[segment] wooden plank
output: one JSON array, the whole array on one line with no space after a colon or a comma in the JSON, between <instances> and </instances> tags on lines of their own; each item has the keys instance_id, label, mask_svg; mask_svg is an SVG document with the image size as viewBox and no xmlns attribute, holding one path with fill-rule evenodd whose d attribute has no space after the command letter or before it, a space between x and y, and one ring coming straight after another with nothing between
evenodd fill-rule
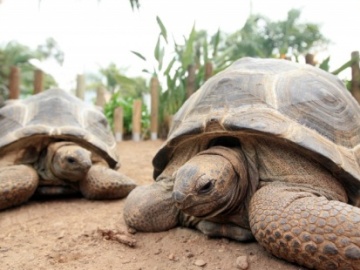
<instances>
[{"instance_id":1,"label":"wooden plank","mask_svg":"<svg viewBox=\"0 0 360 270\"><path fill-rule=\"evenodd\" d=\"M191 64L188 67L188 74L186 82L186 98L188 98L194 93L195 89L195 72L196 70L195 65Z\"/></svg>"},{"instance_id":2,"label":"wooden plank","mask_svg":"<svg viewBox=\"0 0 360 270\"><path fill-rule=\"evenodd\" d=\"M76 96L81 99L84 100L85 94L85 80L84 75L79 74L80 75L77 75L76 93Z\"/></svg>"},{"instance_id":3,"label":"wooden plank","mask_svg":"<svg viewBox=\"0 0 360 270\"><path fill-rule=\"evenodd\" d=\"M37 70L34 71L34 94L37 94L43 91L43 74L42 70L37 69Z\"/></svg>"},{"instance_id":4,"label":"wooden plank","mask_svg":"<svg viewBox=\"0 0 360 270\"><path fill-rule=\"evenodd\" d=\"M315 64L315 56L313 54L307 53L305 56L305 60L306 64L308 64L314 66L315 66L316 62Z\"/></svg>"},{"instance_id":5,"label":"wooden plank","mask_svg":"<svg viewBox=\"0 0 360 270\"><path fill-rule=\"evenodd\" d=\"M355 99L360 103L360 76L359 57L359 51L355 51L351 53L351 59L355 61L352 62L351 69L352 76L351 87L351 92Z\"/></svg>"},{"instance_id":6,"label":"wooden plank","mask_svg":"<svg viewBox=\"0 0 360 270\"><path fill-rule=\"evenodd\" d=\"M12 66L10 70L9 85L9 91L10 91L9 95L9 99L18 99L20 96L20 68L16 67L17 66Z\"/></svg>"},{"instance_id":7,"label":"wooden plank","mask_svg":"<svg viewBox=\"0 0 360 270\"><path fill-rule=\"evenodd\" d=\"M139 100L134 100L133 105L132 125L132 139L135 141L140 141L141 127L141 111L142 101L138 99Z\"/></svg>"},{"instance_id":8,"label":"wooden plank","mask_svg":"<svg viewBox=\"0 0 360 270\"><path fill-rule=\"evenodd\" d=\"M96 100L95 104L100 107L103 108L107 101L106 100L106 90L103 86L99 86L97 89L97 93Z\"/></svg>"},{"instance_id":9,"label":"wooden plank","mask_svg":"<svg viewBox=\"0 0 360 270\"><path fill-rule=\"evenodd\" d=\"M213 66L211 62L207 62L205 65L205 81L207 81L213 74Z\"/></svg>"},{"instance_id":10,"label":"wooden plank","mask_svg":"<svg viewBox=\"0 0 360 270\"><path fill-rule=\"evenodd\" d=\"M123 140L123 108L121 107L117 107L114 111L114 132L116 141L118 141L118 142Z\"/></svg>"},{"instance_id":11,"label":"wooden plank","mask_svg":"<svg viewBox=\"0 0 360 270\"><path fill-rule=\"evenodd\" d=\"M157 140L158 136L158 117L159 105L158 107L159 101L159 82L157 77L152 77L150 82L151 102L151 115L150 124L151 140Z\"/></svg>"}]
</instances>

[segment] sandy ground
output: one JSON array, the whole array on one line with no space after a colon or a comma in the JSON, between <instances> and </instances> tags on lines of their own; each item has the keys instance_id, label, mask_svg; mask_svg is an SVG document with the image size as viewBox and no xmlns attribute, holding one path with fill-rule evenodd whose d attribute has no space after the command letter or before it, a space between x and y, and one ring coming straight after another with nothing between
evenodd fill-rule
<instances>
[{"instance_id":1,"label":"sandy ground","mask_svg":"<svg viewBox=\"0 0 360 270\"><path fill-rule=\"evenodd\" d=\"M22 206L0 212L0 269L120 269L127 270L200 269L282 269L306 269L276 259L263 250L257 243L240 243L223 239L210 239L195 230L184 228L178 228L159 233L137 233L133 235L129 235L122 217L122 211L125 200L111 201L89 201L82 198L68 198L42 201L32 201ZM137 181L141 185L153 182L151 161L162 141L150 141L138 142L126 141L119 144L122 166L120 170ZM249 262L247 267L241 268L245 261ZM135 243L134 247L128 246Z\"/></svg>"}]
</instances>

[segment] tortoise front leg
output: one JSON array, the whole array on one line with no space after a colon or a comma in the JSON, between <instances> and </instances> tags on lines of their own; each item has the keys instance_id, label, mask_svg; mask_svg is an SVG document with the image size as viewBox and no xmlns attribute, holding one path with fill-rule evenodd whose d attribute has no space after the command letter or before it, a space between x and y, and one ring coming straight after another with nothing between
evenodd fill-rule
<instances>
[{"instance_id":1,"label":"tortoise front leg","mask_svg":"<svg viewBox=\"0 0 360 270\"><path fill-rule=\"evenodd\" d=\"M136 186L135 182L131 179L125 175L119 172L102 165L93 165L88 172L85 178L79 184L81 192L85 198L90 199L117 199L122 198L127 196L131 190L133 190Z\"/></svg>"},{"instance_id":2,"label":"tortoise front leg","mask_svg":"<svg viewBox=\"0 0 360 270\"><path fill-rule=\"evenodd\" d=\"M27 201L34 193L37 187L39 182L39 178L37 172L32 167L25 165L14 165L0 168L0 210L8 208L14 206L19 205Z\"/></svg>"},{"instance_id":3,"label":"tortoise front leg","mask_svg":"<svg viewBox=\"0 0 360 270\"><path fill-rule=\"evenodd\" d=\"M360 208L355 207L338 201L329 200L324 197L315 195L310 192L305 192L295 188L288 187L280 183L273 183L259 189L251 200L249 212L251 229L257 241L275 256L315 269L360 269Z\"/></svg>"}]
</instances>

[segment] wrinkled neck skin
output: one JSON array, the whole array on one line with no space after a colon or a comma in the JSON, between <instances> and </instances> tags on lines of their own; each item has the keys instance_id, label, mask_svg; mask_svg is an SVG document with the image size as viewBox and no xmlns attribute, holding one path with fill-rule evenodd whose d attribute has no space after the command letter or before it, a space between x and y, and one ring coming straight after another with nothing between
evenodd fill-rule
<instances>
[{"instance_id":1,"label":"wrinkled neck skin","mask_svg":"<svg viewBox=\"0 0 360 270\"><path fill-rule=\"evenodd\" d=\"M248 216L249 202L256 190L259 182L259 175L257 169L255 157L256 157L255 151L253 150L251 146L245 146L246 148L242 147L232 148L227 148L227 151L232 151L236 153L231 155L225 152L224 156L228 158L232 165L236 173L236 181L234 181L234 188L229 191L227 202L220 210L220 211L211 217L207 218L207 220L219 223L233 223L243 228L250 229ZM235 155L236 159L233 159Z\"/></svg>"}]
</instances>

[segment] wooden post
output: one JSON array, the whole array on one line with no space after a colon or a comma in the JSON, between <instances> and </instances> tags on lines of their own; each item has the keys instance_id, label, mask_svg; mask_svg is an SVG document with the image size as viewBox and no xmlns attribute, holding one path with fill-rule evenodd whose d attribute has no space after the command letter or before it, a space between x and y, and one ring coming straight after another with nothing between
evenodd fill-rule
<instances>
[{"instance_id":1,"label":"wooden post","mask_svg":"<svg viewBox=\"0 0 360 270\"><path fill-rule=\"evenodd\" d=\"M121 107L117 107L114 112L114 132L116 141L118 142L123 140L123 108Z\"/></svg>"},{"instance_id":2,"label":"wooden post","mask_svg":"<svg viewBox=\"0 0 360 270\"><path fill-rule=\"evenodd\" d=\"M133 105L132 125L132 139L135 141L140 141L141 127L141 111L142 101L140 100L134 100Z\"/></svg>"},{"instance_id":3,"label":"wooden post","mask_svg":"<svg viewBox=\"0 0 360 270\"><path fill-rule=\"evenodd\" d=\"M99 86L97 89L97 93L96 100L95 104L100 107L103 108L106 103L105 91L106 91L104 87L103 86Z\"/></svg>"},{"instance_id":4,"label":"wooden post","mask_svg":"<svg viewBox=\"0 0 360 270\"><path fill-rule=\"evenodd\" d=\"M76 93L76 96L81 99L84 100L85 92L85 80L84 75L79 75L81 74L77 75Z\"/></svg>"},{"instance_id":5,"label":"wooden post","mask_svg":"<svg viewBox=\"0 0 360 270\"><path fill-rule=\"evenodd\" d=\"M9 91L10 91L9 95L9 99L18 99L20 95L20 70L18 67L14 66L12 66L10 71L9 86Z\"/></svg>"},{"instance_id":6,"label":"wooden post","mask_svg":"<svg viewBox=\"0 0 360 270\"><path fill-rule=\"evenodd\" d=\"M211 62L207 62L205 65L205 81L207 81L213 74L213 66Z\"/></svg>"},{"instance_id":7,"label":"wooden post","mask_svg":"<svg viewBox=\"0 0 360 270\"><path fill-rule=\"evenodd\" d=\"M313 54L307 53L305 57L305 61L307 65L308 64L314 66L315 66L316 62L315 64L314 56Z\"/></svg>"},{"instance_id":8,"label":"wooden post","mask_svg":"<svg viewBox=\"0 0 360 270\"><path fill-rule=\"evenodd\" d=\"M188 98L190 97L193 92L194 94L195 88L195 65L191 64L188 67L188 76L186 82L186 98Z\"/></svg>"},{"instance_id":9,"label":"wooden post","mask_svg":"<svg viewBox=\"0 0 360 270\"><path fill-rule=\"evenodd\" d=\"M150 128L151 136L151 140L157 140L158 136L158 115L159 107L158 109L159 97L159 82L157 77L152 77L151 80L150 84L151 98L151 118L150 122L151 126Z\"/></svg>"},{"instance_id":10,"label":"wooden post","mask_svg":"<svg viewBox=\"0 0 360 270\"><path fill-rule=\"evenodd\" d=\"M38 69L34 71L34 94L37 94L43 91L43 71Z\"/></svg>"},{"instance_id":11,"label":"wooden post","mask_svg":"<svg viewBox=\"0 0 360 270\"><path fill-rule=\"evenodd\" d=\"M352 64L351 67L352 76L351 87L351 92L355 99L360 103L360 76L359 57L359 51L355 51L351 53Z\"/></svg>"}]
</instances>

